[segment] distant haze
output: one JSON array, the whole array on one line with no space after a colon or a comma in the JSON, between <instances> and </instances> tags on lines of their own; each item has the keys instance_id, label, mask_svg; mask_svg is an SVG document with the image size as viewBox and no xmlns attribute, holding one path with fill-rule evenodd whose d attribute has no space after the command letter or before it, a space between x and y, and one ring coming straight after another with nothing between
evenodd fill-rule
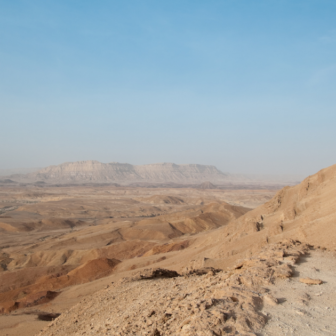
<instances>
[{"instance_id":1,"label":"distant haze","mask_svg":"<svg viewBox=\"0 0 336 336\"><path fill-rule=\"evenodd\" d=\"M335 163L336 126L336 2L316 0L250 1L195 0L145 1L46 1L0 1L0 51L0 170L27 167L45 167L66 162L93 160L104 162L127 162L134 165L162 162L193 163L217 166L220 171L241 174L259 174L307 176Z\"/></svg>"},{"instance_id":2,"label":"distant haze","mask_svg":"<svg viewBox=\"0 0 336 336\"><path fill-rule=\"evenodd\" d=\"M14 174L25 174L34 172L40 170L41 168L36 167L34 168L26 168L8 169L0 169L0 176L6 176Z\"/></svg>"}]
</instances>

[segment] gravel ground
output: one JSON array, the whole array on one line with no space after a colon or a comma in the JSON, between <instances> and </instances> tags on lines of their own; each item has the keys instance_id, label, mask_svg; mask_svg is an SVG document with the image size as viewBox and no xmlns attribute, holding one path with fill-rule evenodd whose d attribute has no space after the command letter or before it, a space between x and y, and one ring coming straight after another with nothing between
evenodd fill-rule
<instances>
[{"instance_id":1,"label":"gravel ground","mask_svg":"<svg viewBox=\"0 0 336 336\"><path fill-rule=\"evenodd\" d=\"M336 335L336 316L335 312L336 302L336 259L334 254L330 252L312 251L308 256L302 257L300 261L295 267L295 273L294 277L284 280L279 280L273 285L268 286L274 296L279 300L279 304L274 306L264 306L263 313L268 315L269 320L264 329L260 332L259 336L272 336L295 335L299 336L320 335ZM322 279L323 284L319 285L307 285L299 281L300 278Z\"/></svg>"}]
</instances>

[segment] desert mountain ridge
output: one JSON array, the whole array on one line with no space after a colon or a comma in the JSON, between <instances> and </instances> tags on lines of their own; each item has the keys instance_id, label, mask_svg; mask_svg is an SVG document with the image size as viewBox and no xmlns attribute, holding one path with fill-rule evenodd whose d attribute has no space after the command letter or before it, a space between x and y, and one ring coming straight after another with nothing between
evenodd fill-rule
<instances>
[{"instance_id":1,"label":"desert mountain ridge","mask_svg":"<svg viewBox=\"0 0 336 336\"><path fill-rule=\"evenodd\" d=\"M195 164L186 164L162 163L142 165L133 165L126 163L110 162L112 163L104 163L93 160L88 161L68 162L59 165L47 167L31 173L18 175L10 175L14 180L23 181L40 181L54 183L79 183L86 182L109 183L130 183L139 182L164 183L168 182L179 183L197 183L206 181L213 182L224 182L229 180L230 175L222 172L214 166Z\"/></svg>"},{"instance_id":2,"label":"desert mountain ridge","mask_svg":"<svg viewBox=\"0 0 336 336\"><path fill-rule=\"evenodd\" d=\"M213 188L217 185L277 185L281 186L288 185L296 185L301 179L297 176L273 176L251 175L224 173L212 165L190 164L160 163L137 165L116 162L104 163L94 160L89 160L85 161L69 162L50 166L25 173L17 173L5 176L2 174L0 182L5 183L15 182L32 183L63 184L98 183L115 183L124 185L143 186L150 183L162 184L181 185L199 185L200 188L205 188L207 185Z\"/></svg>"}]
</instances>

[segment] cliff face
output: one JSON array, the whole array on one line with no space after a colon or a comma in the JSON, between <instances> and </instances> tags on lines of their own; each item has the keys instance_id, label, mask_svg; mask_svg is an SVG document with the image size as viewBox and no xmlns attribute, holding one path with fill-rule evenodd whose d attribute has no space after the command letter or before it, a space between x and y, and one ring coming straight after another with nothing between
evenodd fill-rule
<instances>
[{"instance_id":1,"label":"cliff face","mask_svg":"<svg viewBox=\"0 0 336 336\"><path fill-rule=\"evenodd\" d=\"M135 166L130 164L116 163L103 163L96 161L81 161L77 162L64 163L57 166L50 166L33 173L19 176L19 180L34 181L42 181L56 183L89 182L154 182L197 183L205 181L218 182L227 180L228 175L223 173L213 166L193 164L178 165L171 163L161 163Z\"/></svg>"}]
</instances>

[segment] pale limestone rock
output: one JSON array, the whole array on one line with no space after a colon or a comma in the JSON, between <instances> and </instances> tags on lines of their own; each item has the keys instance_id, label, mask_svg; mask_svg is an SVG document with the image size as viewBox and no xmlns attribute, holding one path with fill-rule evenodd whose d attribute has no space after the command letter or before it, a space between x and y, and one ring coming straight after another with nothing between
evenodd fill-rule
<instances>
[{"instance_id":1,"label":"pale limestone rock","mask_svg":"<svg viewBox=\"0 0 336 336\"><path fill-rule=\"evenodd\" d=\"M304 283L308 285L319 285L323 283L323 281L319 279L304 278L300 278L300 282Z\"/></svg>"}]
</instances>

